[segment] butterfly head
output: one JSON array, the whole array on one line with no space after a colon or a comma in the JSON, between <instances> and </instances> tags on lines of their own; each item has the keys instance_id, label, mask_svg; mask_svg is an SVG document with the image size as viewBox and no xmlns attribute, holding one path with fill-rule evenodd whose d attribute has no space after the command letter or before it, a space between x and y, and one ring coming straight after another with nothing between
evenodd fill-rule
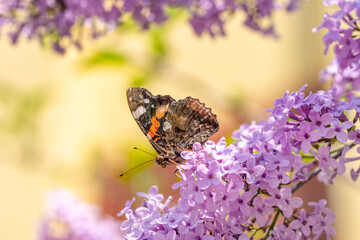
<instances>
[{"instance_id":1,"label":"butterfly head","mask_svg":"<svg viewBox=\"0 0 360 240\"><path fill-rule=\"evenodd\" d=\"M170 159L166 156L159 155L155 158L155 162L158 166L159 165L164 168L171 163L169 160Z\"/></svg>"},{"instance_id":2,"label":"butterfly head","mask_svg":"<svg viewBox=\"0 0 360 240\"><path fill-rule=\"evenodd\" d=\"M164 168L169 165L178 165L183 163L184 161L184 160L180 155L179 153L174 153L170 155L161 155L163 154L158 155L155 159L155 163L158 165L162 166Z\"/></svg>"}]
</instances>

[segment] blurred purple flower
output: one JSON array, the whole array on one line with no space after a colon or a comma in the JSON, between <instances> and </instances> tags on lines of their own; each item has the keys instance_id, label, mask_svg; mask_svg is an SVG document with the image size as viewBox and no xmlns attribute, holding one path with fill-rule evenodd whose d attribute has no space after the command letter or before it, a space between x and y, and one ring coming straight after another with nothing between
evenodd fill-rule
<instances>
[{"instance_id":1,"label":"blurred purple flower","mask_svg":"<svg viewBox=\"0 0 360 240\"><path fill-rule=\"evenodd\" d=\"M358 179L360 172L360 166L356 171L353 169L352 168L350 174L353 181L356 181Z\"/></svg>"},{"instance_id":2,"label":"blurred purple flower","mask_svg":"<svg viewBox=\"0 0 360 240\"><path fill-rule=\"evenodd\" d=\"M109 216L102 216L99 208L95 206L82 202L68 192L64 191L54 191L47 196L45 210L40 221L39 235L38 240L68 240L72 239L81 240L118 240L123 239L120 234L119 227L119 223ZM127 203L127 210L131 206Z\"/></svg>"},{"instance_id":3,"label":"blurred purple flower","mask_svg":"<svg viewBox=\"0 0 360 240\"><path fill-rule=\"evenodd\" d=\"M349 139L355 141L352 143L356 144L360 143L360 130L358 129L353 130L355 131L350 131L348 137L349 135Z\"/></svg>"},{"instance_id":4,"label":"blurred purple flower","mask_svg":"<svg viewBox=\"0 0 360 240\"><path fill-rule=\"evenodd\" d=\"M206 33L213 37L220 35L225 35L225 21L235 13L242 13L246 15L245 25L266 35L277 36L272 16L275 12L281 9L290 12L296 10L300 0L291 0L287 3L277 0L261 0L240 3L234 0L204 0L198 1L188 0L184 1L180 0L125 0L121 1L113 0L109 1L101 0L18 0L14 1L0 1L0 28L7 31L12 43L16 43L21 35L31 39L37 39L42 43L49 42L53 49L62 55L70 44L81 50L83 37L81 33L86 33L92 38L97 38L111 31L122 24L125 18L130 15L141 29L148 29L153 24L162 24L169 19L167 8L175 7L185 9L189 14L189 22L195 32L199 36ZM78 31L85 27L87 31Z\"/></svg>"},{"instance_id":5,"label":"blurred purple flower","mask_svg":"<svg viewBox=\"0 0 360 240\"><path fill-rule=\"evenodd\" d=\"M360 90L360 53L359 48L360 44L360 40L357 36L359 21L359 15L360 3L357 1L331 0L325 0L323 2L325 6L331 6L336 5L338 10L331 14L327 13L325 14L321 25L313 29L313 31L318 31L323 28L327 29L328 33L322 38L325 45L325 55L332 44L335 55L335 57L331 65L325 68L321 73L321 79L326 80L333 79L332 88L336 91L337 96L339 96Z\"/></svg>"}]
</instances>

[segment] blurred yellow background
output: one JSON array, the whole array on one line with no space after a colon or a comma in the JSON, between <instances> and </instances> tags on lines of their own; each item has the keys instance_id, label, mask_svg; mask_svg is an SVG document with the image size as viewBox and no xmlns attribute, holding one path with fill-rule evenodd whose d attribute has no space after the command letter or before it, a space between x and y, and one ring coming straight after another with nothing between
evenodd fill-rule
<instances>
[{"instance_id":1,"label":"blurred yellow background","mask_svg":"<svg viewBox=\"0 0 360 240\"><path fill-rule=\"evenodd\" d=\"M306 82L313 92L322 87L318 81L318 74L321 68L330 63L331 56L323 56L322 32L314 34L311 29L320 24L325 9L320 2L304 2L300 11L290 15L281 13L276 16L276 25L281 36L279 40L267 38L242 27L240 15L231 21L227 28L228 37L212 39L207 36L196 37L184 18L153 30L149 33L136 30L120 30L98 40L87 41L83 51L70 50L65 56L60 56L47 49L41 48L38 43L23 38L18 45L12 47L4 34L0 40L0 150L1 154L0 167L0 239L36 239L36 221L40 218L46 192L58 188L67 188L85 201L101 205L106 213L114 215L123 208L125 201L132 198L139 191L147 192L150 186L158 184L161 194L177 196L170 186L177 181L171 167L164 169L153 164L141 167L119 179L120 173L152 157L141 152L133 150L134 146L155 153L131 116L125 95L126 89L134 84L146 87L154 94L168 94L177 99L192 96L200 99L217 114L221 129L212 139L217 140L224 135L230 140L231 132L243 123L266 118L266 109L271 108L273 101L287 90L296 91ZM358 184L352 182L347 174L326 190L331 207L337 215L335 227L337 232L336 239L360 239L360 233L354 230L360 210L356 203L360 201Z\"/></svg>"}]
</instances>

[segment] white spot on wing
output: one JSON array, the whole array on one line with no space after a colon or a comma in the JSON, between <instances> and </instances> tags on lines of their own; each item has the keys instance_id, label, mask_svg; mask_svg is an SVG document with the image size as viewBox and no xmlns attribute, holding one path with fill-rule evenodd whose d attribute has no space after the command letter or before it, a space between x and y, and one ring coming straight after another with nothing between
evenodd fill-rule
<instances>
[{"instance_id":1,"label":"white spot on wing","mask_svg":"<svg viewBox=\"0 0 360 240\"><path fill-rule=\"evenodd\" d=\"M149 99L144 99L144 103L148 104L150 102Z\"/></svg>"},{"instance_id":2,"label":"white spot on wing","mask_svg":"<svg viewBox=\"0 0 360 240\"><path fill-rule=\"evenodd\" d=\"M170 129L171 128L171 124L169 122L165 121L163 125L163 131L166 131Z\"/></svg>"},{"instance_id":3,"label":"white spot on wing","mask_svg":"<svg viewBox=\"0 0 360 240\"><path fill-rule=\"evenodd\" d=\"M134 112L133 110L133 114L136 119L137 119L143 114L147 111L146 110L143 106L139 106Z\"/></svg>"}]
</instances>

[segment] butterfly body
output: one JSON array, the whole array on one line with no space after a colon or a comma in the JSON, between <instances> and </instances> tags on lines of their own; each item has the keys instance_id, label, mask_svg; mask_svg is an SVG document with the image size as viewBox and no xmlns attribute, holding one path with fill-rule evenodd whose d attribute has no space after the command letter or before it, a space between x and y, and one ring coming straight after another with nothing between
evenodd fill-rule
<instances>
[{"instance_id":1,"label":"butterfly body","mask_svg":"<svg viewBox=\"0 0 360 240\"><path fill-rule=\"evenodd\" d=\"M129 107L134 118L137 123L159 155L154 161L163 167L173 163L181 164L184 160L180 155L181 151L191 149L193 144L197 142L203 143L218 130L219 126L216 115L212 113L210 108L207 107L197 99L190 97L176 101L170 95L152 95L147 89L137 87L127 89L127 96Z\"/></svg>"}]
</instances>

